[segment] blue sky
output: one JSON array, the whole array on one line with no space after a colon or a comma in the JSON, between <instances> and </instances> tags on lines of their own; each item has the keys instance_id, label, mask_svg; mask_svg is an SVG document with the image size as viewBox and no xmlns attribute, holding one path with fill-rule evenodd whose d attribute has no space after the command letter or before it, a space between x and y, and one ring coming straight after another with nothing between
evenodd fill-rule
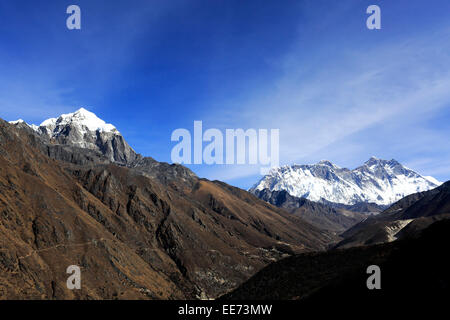
<instances>
[{"instance_id":1,"label":"blue sky","mask_svg":"<svg viewBox=\"0 0 450 320\"><path fill-rule=\"evenodd\" d=\"M355 168L373 155L380 158L395 159L425 175L431 175L442 181L450 179L450 2L446 0L425 1L409 0L386 1L342 0L276 1L230 0L112 1L90 0L56 1L0 0L0 117L10 121L20 118L37 125L45 119L84 107L118 128L136 152L170 163L170 152L175 143L170 141L171 132L179 127L193 130L193 120L202 120L204 128L255 128L280 128L280 164L314 163L325 158L343 167ZM246 189L260 178L258 166L222 165L190 165L199 176L225 181ZM82 15L82 30L71 31L66 28L66 8L72 4L80 5ZM381 7L382 30L366 29L366 7L375 3Z\"/></svg>"}]
</instances>

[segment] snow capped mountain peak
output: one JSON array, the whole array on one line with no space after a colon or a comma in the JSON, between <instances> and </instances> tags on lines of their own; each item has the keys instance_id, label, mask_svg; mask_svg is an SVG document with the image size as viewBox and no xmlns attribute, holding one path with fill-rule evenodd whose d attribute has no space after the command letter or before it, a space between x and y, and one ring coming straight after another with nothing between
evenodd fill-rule
<instances>
[{"instance_id":1,"label":"snow capped mountain peak","mask_svg":"<svg viewBox=\"0 0 450 320\"><path fill-rule=\"evenodd\" d=\"M365 165L370 167L377 166L387 166L385 165L392 167L399 165L401 165L398 161L394 159L388 160L379 159L373 156L362 165Z\"/></svg>"},{"instance_id":2,"label":"snow capped mountain peak","mask_svg":"<svg viewBox=\"0 0 450 320\"><path fill-rule=\"evenodd\" d=\"M40 136L51 141L55 144L69 145L81 148L90 149L100 152L114 162L127 163L136 159L137 155L133 149L129 146L115 126L106 122L99 118L93 113L83 108L81 108L72 113L63 114L56 118L50 118L42 122L39 126L29 125L22 120L13 121L9 123L19 126L25 125L33 129Z\"/></svg>"},{"instance_id":3,"label":"snow capped mountain peak","mask_svg":"<svg viewBox=\"0 0 450 320\"><path fill-rule=\"evenodd\" d=\"M328 160L322 160L318 162L317 165L321 165L330 167L331 168L339 168L339 167Z\"/></svg>"},{"instance_id":4,"label":"snow capped mountain peak","mask_svg":"<svg viewBox=\"0 0 450 320\"><path fill-rule=\"evenodd\" d=\"M57 118L50 118L42 122L39 126L40 128L40 126L47 127L56 125Z\"/></svg>"},{"instance_id":5,"label":"snow capped mountain peak","mask_svg":"<svg viewBox=\"0 0 450 320\"><path fill-rule=\"evenodd\" d=\"M40 127L45 127L49 128L52 133L59 126L74 125L90 131L108 132L120 134L117 130L112 124L108 124L93 113L83 108L81 108L72 113L63 114L57 118L51 118L46 120L41 123Z\"/></svg>"},{"instance_id":6,"label":"snow capped mountain peak","mask_svg":"<svg viewBox=\"0 0 450 320\"><path fill-rule=\"evenodd\" d=\"M432 189L442 184L434 178L424 177L412 170L405 167L394 159L385 160L372 157L361 166L353 170L338 167L329 161L323 160L314 165L302 165L284 166L273 170L250 189L252 191L267 189L274 191L285 190L293 196L306 198L313 201L323 202L328 201L352 205L361 202L371 202L383 205L388 205L410 194Z\"/></svg>"},{"instance_id":7,"label":"snow capped mountain peak","mask_svg":"<svg viewBox=\"0 0 450 320\"><path fill-rule=\"evenodd\" d=\"M36 131L40 130L46 132L52 137L54 137L60 133L58 128L63 128L66 126L76 126L84 133L87 131L97 132L95 131L120 134L114 125L106 123L105 121L99 118L93 113L84 108L81 108L72 113L63 114L56 118L50 118L45 120L38 126L33 124L29 124L22 119L20 119L13 121L9 121L9 123L15 125L24 124Z\"/></svg>"},{"instance_id":8,"label":"snow capped mountain peak","mask_svg":"<svg viewBox=\"0 0 450 320\"><path fill-rule=\"evenodd\" d=\"M22 119L19 119L14 121L9 121L10 124L17 125L24 125L29 127L35 131L37 131L38 128L39 127L33 124L30 125Z\"/></svg>"},{"instance_id":9,"label":"snow capped mountain peak","mask_svg":"<svg viewBox=\"0 0 450 320\"><path fill-rule=\"evenodd\" d=\"M364 161L364 165L371 166L379 164L379 163L384 160L382 160L377 158L373 156L371 157L365 162Z\"/></svg>"},{"instance_id":10,"label":"snow capped mountain peak","mask_svg":"<svg viewBox=\"0 0 450 320\"><path fill-rule=\"evenodd\" d=\"M14 121L9 121L10 124L13 124L26 123L23 119L19 119Z\"/></svg>"},{"instance_id":11,"label":"snow capped mountain peak","mask_svg":"<svg viewBox=\"0 0 450 320\"><path fill-rule=\"evenodd\" d=\"M95 114L89 111L82 107L80 108L73 113L76 114L80 114L89 115L87 116L94 115L95 117Z\"/></svg>"}]
</instances>

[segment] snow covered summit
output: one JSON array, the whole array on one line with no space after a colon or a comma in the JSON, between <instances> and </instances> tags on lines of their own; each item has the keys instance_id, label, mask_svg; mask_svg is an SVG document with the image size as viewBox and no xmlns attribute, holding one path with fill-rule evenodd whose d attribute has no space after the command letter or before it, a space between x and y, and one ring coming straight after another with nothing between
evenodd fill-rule
<instances>
[{"instance_id":1,"label":"snow covered summit","mask_svg":"<svg viewBox=\"0 0 450 320\"><path fill-rule=\"evenodd\" d=\"M72 113L63 114L57 118L51 118L46 120L41 123L39 127L43 127L47 128L49 133L52 137L56 136L61 133L61 130L67 126L76 126L84 132L91 131L107 132L119 134L117 130L112 124L108 124L93 113L83 108L81 108L76 111Z\"/></svg>"},{"instance_id":2,"label":"snow covered summit","mask_svg":"<svg viewBox=\"0 0 450 320\"><path fill-rule=\"evenodd\" d=\"M107 123L98 117L93 113L83 108L81 108L72 113L63 114L56 118L50 118L44 121L39 126L27 124L24 120L10 121L11 124L18 126L26 125L32 129L43 138L48 140L53 143L67 145L94 150L100 152L112 161L122 163L127 163L136 159L136 154L133 149L129 146L115 126Z\"/></svg>"}]
</instances>

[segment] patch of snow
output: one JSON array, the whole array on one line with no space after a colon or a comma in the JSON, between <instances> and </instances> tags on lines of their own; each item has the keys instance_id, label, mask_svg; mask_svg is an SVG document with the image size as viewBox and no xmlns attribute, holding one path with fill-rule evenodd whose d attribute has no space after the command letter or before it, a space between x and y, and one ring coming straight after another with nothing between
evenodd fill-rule
<instances>
[{"instance_id":1,"label":"patch of snow","mask_svg":"<svg viewBox=\"0 0 450 320\"><path fill-rule=\"evenodd\" d=\"M20 124L24 124L26 125L35 131L37 131L38 130L38 126L37 126L33 124L31 124L31 125L27 123L22 119L20 119L13 121L9 121L9 123L15 125Z\"/></svg>"},{"instance_id":2,"label":"patch of snow","mask_svg":"<svg viewBox=\"0 0 450 320\"><path fill-rule=\"evenodd\" d=\"M25 123L26 125L26 123L23 119L19 119L14 121L9 121L9 123L15 125L21 123Z\"/></svg>"},{"instance_id":3,"label":"patch of snow","mask_svg":"<svg viewBox=\"0 0 450 320\"><path fill-rule=\"evenodd\" d=\"M439 186L444 183L439 181L438 180L431 176L424 176L424 178L437 185L438 186Z\"/></svg>"},{"instance_id":4,"label":"patch of snow","mask_svg":"<svg viewBox=\"0 0 450 320\"><path fill-rule=\"evenodd\" d=\"M408 219L404 220L397 220L384 228L387 233L388 238L388 242L391 242L397 240L397 234L404 228L412 221L415 219Z\"/></svg>"}]
</instances>

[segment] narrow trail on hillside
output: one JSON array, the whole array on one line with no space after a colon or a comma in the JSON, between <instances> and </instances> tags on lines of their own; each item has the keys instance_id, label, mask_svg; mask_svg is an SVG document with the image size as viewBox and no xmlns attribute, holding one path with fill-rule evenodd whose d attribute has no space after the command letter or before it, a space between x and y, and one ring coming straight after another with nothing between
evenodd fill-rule
<instances>
[{"instance_id":1,"label":"narrow trail on hillside","mask_svg":"<svg viewBox=\"0 0 450 320\"><path fill-rule=\"evenodd\" d=\"M109 240L104 238L101 238L97 239L93 239L87 242L70 244L57 244L57 245L45 248L32 250L29 254L23 256L19 256L16 258L17 260L15 268L13 271L9 271L8 273L13 274L17 274L19 273L20 265L20 261L27 258L39 253L48 251L59 248L66 247L66 248L73 247L77 247L89 245L96 245L98 241L105 241ZM0 251L9 251L6 249L0 249Z\"/></svg>"}]
</instances>

